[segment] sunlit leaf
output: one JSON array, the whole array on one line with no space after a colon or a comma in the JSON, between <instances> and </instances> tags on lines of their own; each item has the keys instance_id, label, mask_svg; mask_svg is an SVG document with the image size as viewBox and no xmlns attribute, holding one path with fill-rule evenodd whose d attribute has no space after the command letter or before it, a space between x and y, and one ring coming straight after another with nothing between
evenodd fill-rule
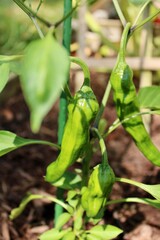
<instances>
[{"instance_id":1,"label":"sunlit leaf","mask_svg":"<svg viewBox=\"0 0 160 240\"><path fill-rule=\"evenodd\" d=\"M138 98L140 105L141 108L159 109L160 109L160 86L151 86L149 87L145 87L140 89L138 94Z\"/></svg>"},{"instance_id":2,"label":"sunlit leaf","mask_svg":"<svg viewBox=\"0 0 160 240\"><path fill-rule=\"evenodd\" d=\"M160 201L160 184L156 184L152 185L146 184L139 182L129 179L123 178L116 178L116 180L122 182L130 184L138 187L149 193L151 195L156 199Z\"/></svg>"},{"instance_id":3,"label":"sunlit leaf","mask_svg":"<svg viewBox=\"0 0 160 240\"><path fill-rule=\"evenodd\" d=\"M24 59L22 63L22 75L21 79L22 87L26 101L29 107L31 114L31 127L33 132L37 132L39 129L44 118L49 111L60 94L64 85L67 80L69 68L69 59L68 55L66 51L53 37L50 32L44 39L31 42L27 48L25 54Z\"/></svg>"},{"instance_id":4,"label":"sunlit leaf","mask_svg":"<svg viewBox=\"0 0 160 240\"><path fill-rule=\"evenodd\" d=\"M155 199L143 198L131 197L129 198L125 198L121 199L113 200L107 202L107 205L121 203L125 202L126 203L132 202L145 204L149 205L158 209L160 209L160 201Z\"/></svg>"},{"instance_id":5,"label":"sunlit leaf","mask_svg":"<svg viewBox=\"0 0 160 240\"><path fill-rule=\"evenodd\" d=\"M66 171L60 179L53 184L54 186L59 187L63 189L68 189L66 190L72 189L79 188L81 183L81 179L80 175L77 174L72 172Z\"/></svg>"},{"instance_id":6,"label":"sunlit leaf","mask_svg":"<svg viewBox=\"0 0 160 240\"><path fill-rule=\"evenodd\" d=\"M37 199L41 199L45 197L41 195L30 194L32 195L30 195L25 197L20 204L19 207L16 208L11 211L10 218L12 220L16 218L23 212L27 205L27 204L33 200Z\"/></svg>"},{"instance_id":7,"label":"sunlit leaf","mask_svg":"<svg viewBox=\"0 0 160 240\"><path fill-rule=\"evenodd\" d=\"M18 136L16 134L9 131L0 130L0 156L2 156L12 151L24 146L32 144L43 144L48 145L52 147L59 148L59 146L50 142L41 140L30 139L26 139Z\"/></svg>"},{"instance_id":8,"label":"sunlit leaf","mask_svg":"<svg viewBox=\"0 0 160 240\"><path fill-rule=\"evenodd\" d=\"M71 232L71 228L69 228L65 230L59 231L58 229L54 228L52 229L47 231L42 234L39 238L41 240L54 240L52 239L57 240L62 239L64 235L65 236L70 230Z\"/></svg>"},{"instance_id":9,"label":"sunlit leaf","mask_svg":"<svg viewBox=\"0 0 160 240\"><path fill-rule=\"evenodd\" d=\"M55 228L60 230L63 226L64 225L68 222L71 217L71 214L70 214L66 212L65 212L61 214L58 218L56 222Z\"/></svg>"},{"instance_id":10,"label":"sunlit leaf","mask_svg":"<svg viewBox=\"0 0 160 240\"><path fill-rule=\"evenodd\" d=\"M0 65L0 91L1 93L6 84L9 78L9 64L8 63L4 63Z\"/></svg>"},{"instance_id":11,"label":"sunlit leaf","mask_svg":"<svg viewBox=\"0 0 160 240\"><path fill-rule=\"evenodd\" d=\"M91 228L91 229L87 231L87 232L96 237L99 239L100 238L102 240L108 240L116 238L117 236L123 232L121 229L112 225L98 225Z\"/></svg>"},{"instance_id":12,"label":"sunlit leaf","mask_svg":"<svg viewBox=\"0 0 160 240\"><path fill-rule=\"evenodd\" d=\"M91 234L87 234L86 239L89 240L101 240L101 238L97 236Z\"/></svg>"},{"instance_id":13,"label":"sunlit leaf","mask_svg":"<svg viewBox=\"0 0 160 240\"><path fill-rule=\"evenodd\" d=\"M127 198L127 202L135 202L149 205L158 209L160 209L160 201L155 199L143 198Z\"/></svg>"},{"instance_id":14,"label":"sunlit leaf","mask_svg":"<svg viewBox=\"0 0 160 240\"><path fill-rule=\"evenodd\" d=\"M160 201L160 184L150 185L145 184L141 184L140 187L140 188L144 190L150 194L156 199Z\"/></svg>"},{"instance_id":15,"label":"sunlit leaf","mask_svg":"<svg viewBox=\"0 0 160 240\"><path fill-rule=\"evenodd\" d=\"M64 236L62 240L75 240L76 238L75 233L72 231L71 231L66 234Z\"/></svg>"},{"instance_id":16,"label":"sunlit leaf","mask_svg":"<svg viewBox=\"0 0 160 240\"><path fill-rule=\"evenodd\" d=\"M22 55L13 55L9 56L5 55L0 55L0 64L4 63L8 63L12 61L18 60L22 58Z\"/></svg>"},{"instance_id":17,"label":"sunlit leaf","mask_svg":"<svg viewBox=\"0 0 160 240\"><path fill-rule=\"evenodd\" d=\"M77 197L77 192L75 190L71 190L69 191L68 192L66 201L70 204L68 205L73 206L71 207L76 208L79 202L79 197Z\"/></svg>"}]
</instances>

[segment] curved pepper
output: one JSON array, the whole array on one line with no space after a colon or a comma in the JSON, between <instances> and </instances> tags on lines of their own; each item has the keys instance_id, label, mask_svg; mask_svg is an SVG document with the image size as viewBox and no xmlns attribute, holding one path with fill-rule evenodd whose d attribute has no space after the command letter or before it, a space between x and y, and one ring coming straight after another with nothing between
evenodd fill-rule
<instances>
[{"instance_id":1,"label":"curved pepper","mask_svg":"<svg viewBox=\"0 0 160 240\"><path fill-rule=\"evenodd\" d=\"M127 23L122 36L121 41L120 50L118 55L117 62L111 74L110 80L113 90L114 96L114 100L116 104L117 115L122 122L122 124L125 129L132 137L135 143L144 156L155 165L160 166L160 152L152 142L150 137L144 126L142 118L140 115L136 116L136 115L140 113L140 109L139 104L137 99L136 90L133 81L133 73L131 69L126 62L125 57L125 53L131 25L130 23ZM127 122L123 120L128 118ZM136 117L132 117L135 115Z\"/></svg>"},{"instance_id":2,"label":"curved pepper","mask_svg":"<svg viewBox=\"0 0 160 240\"><path fill-rule=\"evenodd\" d=\"M99 213L103 214L104 208L106 204L107 199L112 189L113 185L115 181L115 177L114 173L112 169L108 164L102 164L104 163L97 165L94 169L89 179L88 186L82 188L82 195L81 202L82 206L86 212L87 216L90 217L96 217Z\"/></svg>"},{"instance_id":3,"label":"curved pepper","mask_svg":"<svg viewBox=\"0 0 160 240\"><path fill-rule=\"evenodd\" d=\"M68 106L68 118L66 124L62 141L61 150L58 158L47 167L47 172L45 177L46 181L54 183L56 181L62 176L68 167L74 163L77 159L83 155L86 146L89 141L90 137L89 128L91 123L94 119L98 111L99 107L97 100L90 86L84 84L71 101Z\"/></svg>"}]
</instances>

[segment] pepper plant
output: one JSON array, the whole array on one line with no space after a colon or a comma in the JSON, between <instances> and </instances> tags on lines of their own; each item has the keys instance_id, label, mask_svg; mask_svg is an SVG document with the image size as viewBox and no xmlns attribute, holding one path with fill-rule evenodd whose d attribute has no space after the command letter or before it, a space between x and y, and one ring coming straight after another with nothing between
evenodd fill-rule
<instances>
[{"instance_id":1,"label":"pepper plant","mask_svg":"<svg viewBox=\"0 0 160 240\"><path fill-rule=\"evenodd\" d=\"M145 129L142 119L140 109L142 107L148 108L147 114L157 113L160 108L159 103L153 103L143 97L152 95L155 91L159 93L160 89L157 87L152 87L141 89L139 95L136 94L132 71L126 62L126 51L127 43L137 29L157 15L160 11L159 9L151 16L138 23L126 23L122 35L116 64L112 71L111 76L101 103L98 103L97 99L91 87L90 73L88 67L85 62L78 58L69 56L66 50L55 38L55 29L61 23L71 16L72 12L77 9L80 1L57 24L51 24L46 20L41 18L38 13L33 11L26 1L14 0L21 9L30 16L40 35L40 39L31 42L25 50L23 55L0 56L0 91L2 91L8 81L10 69L10 62L17 61L21 67L20 80L25 99L30 111L30 125L33 132L37 133L40 129L43 120L61 93L65 94L67 102L67 118L62 138L61 145L43 140L27 139L18 136L14 133L3 130L0 131L0 157L18 148L31 144L46 144L60 151L57 159L50 163L46 170L46 174L43 180L50 183L53 187L62 188L67 192L67 196L64 202L59 199L55 196L36 194L28 194L22 201L19 206L11 211L10 218L13 220L21 214L29 202L36 199L47 199L61 206L64 210L56 220L53 228L43 233L39 238L41 240L50 240L54 239L71 240L83 239L90 240L100 240L113 239L123 232L121 228L107 224L101 224L106 207L111 204L126 202L136 202L144 204L148 204L156 208L160 208L160 184L153 185L149 185L124 178L116 177L114 171L110 166L105 143L105 138L122 123L124 128L131 136L138 148L150 162L154 165L160 166L160 152L154 145L151 140L149 135ZM139 198L135 197L122 199L112 200L109 199L115 182L128 183L140 188L150 194L152 198ZM100 130L100 125L103 112L105 107L107 107L107 100L112 87L114 99L118 119L108 128L107 132ZM83 71L84 75L84 80L80 89L72 96L69 86L67 82L70 69L70 63L77 63ZM98 143L101 153L101 158L96 166L91 169L92 158L94 153L93 146ZM49 29L48 33L44 36L36 20L38 20L49 27L55 27ZM72 170L68 170L78 159L81 164L81 168ZM118 12L122 15L118 2L114 1ZM143 10L147 4L141 2ZM41 0L37 10L37 12L43 2ZM86 228L89 223L91 228ZM130 2L137 4L137 1Z\"/></svg>"}]
</instances>

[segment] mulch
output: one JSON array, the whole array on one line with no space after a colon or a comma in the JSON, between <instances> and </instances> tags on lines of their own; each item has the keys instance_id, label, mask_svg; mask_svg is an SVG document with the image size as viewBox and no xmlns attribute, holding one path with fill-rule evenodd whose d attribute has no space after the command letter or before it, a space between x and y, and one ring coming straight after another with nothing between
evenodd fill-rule
<instances>
[{"instance_id":1,"label":"mulch","mask_svg":"<svg viewBox=\"0 0 160 240\"><path fill-rule=\"evenodd\" d=\"M34 240L38 239L38 235L52 227L54 215L54 204L37 200L30 203L22 214L16 219L12 221L9 218L10 211L17 206L25 196L27 192L55 194L56 189L44 181L45 170L48 164L55 159L57 155L56 151L47 146L33 145L34 146L24 147L6 155L0 158L0 240ZM29 124L29 112L24 100L19 84L17 80L14 80L14 92L10 94L10 87L6 88L3 95L0 100L0 129L12 131L23 137L42 139L57 142L57 129L58 101L45 119L39 133L35 135L31 132ZM128 135L124 131L120 126L117 130L110 134L106 141L108 152L109 161L114 170L116 176L128 178L145 183L152 184L159 183L160 175L160 171L158 167L153 167L140 153ZM124 204L110 205L105 212L104 221L107 223L112 224L123 229L124 233L119 236L116 240L156 240L160 239L160 211L149 206L135 203L122 203ZM146 193L133 186L122 183L116 183L110 198L115 199L126 197L149 197ZM100 79L108 78L92 72L93 83L92 83L95 93L99 101L102 97L105 87L105 82ZM155 144L160 148L159 134L160 130L159 119L157 115L152 120L151 130L152 138ZM113 103L111 99L105 111L104 116L107 120L109 125L115 118L115 111ZM97 162L100 161L100 156L97 152L93 161Z\"/></svg>"}]
</instances>

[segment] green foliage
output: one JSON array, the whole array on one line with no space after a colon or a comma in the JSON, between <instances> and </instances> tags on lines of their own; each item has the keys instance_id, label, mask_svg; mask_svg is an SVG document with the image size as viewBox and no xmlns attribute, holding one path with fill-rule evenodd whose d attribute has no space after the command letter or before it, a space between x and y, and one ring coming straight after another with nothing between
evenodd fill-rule
<instances>
[{"instance_id":1,"label":"green foliage","mask_svg":"<svg viewBox=\"0 0 160 240\"><path fill-rule=\"evenodd\" d=\"M53 183L53 185L60 188L69 190L71 189L80 188L81 183L82 179L81 179L80 175L70 171L66 171L62 176L60 179Z\"/></svg>"},{"instance_id":2,"label":"green foliage","mask_svg":"<svg viewBox=\"0 0 160 240\"><path fill-rule=\"evenodd\" d=\"M41 140L30 139L26 139L18 136L16 134L9 131L5 131L1 130L0 133L0 138L1 142L0 147L0 156L2 156L12 151L24 146L32 144L45 144L54 147L59 148L59 146L50 142Z\"/></svg>"},{"instance_id":3,"label":"green foliage","mask_svg":"<svg viewBox=\"0 0 160 240\"><path fill-rule=\"evenodd\" d=\"M144 87L139 90L138 95L138 100L140 104L140 107L143 108L155 109L159 110L160 108L160 87L158 86L151 86L149 87Z\"/></svg>"},{"instance_id":4,"label":"green foliage","mask_svg":"<svg viewBox=\"0 0 160 240\"><path fill-rule=\"evenodd\" d=\"M41 235L39 239L42 240L53 240L51 239L58 240L63 239L63 238L67 233L71 231L71 229L69 228L65 230L59 231L58 229L54 228L52 229L47 231Z\"/></svg>"},{"instance_id":5,"label":"green foliage","mask_svg":"<svg viewBox=\"0 0 160 240\"><path fill-rule=\"evenodd\" d=\"M92 235L92 238L86 238L89 239L94 239L92 240L96 239L103 240L108 240L116 238L117 236L123 232L122 230L114 226L110 225L97 225L99 226L95 226L88 231L86 232L90 233L88 237L90 236L91 237Z\"/></svg>"},{"instance_id":6,"label":"green foliage","mask_svg":"<svg viewBox=\"0 0 160 240\"><path fill-rule=\"evenodd\" d=\"M127 0L134 5L139 6L139 5L143 5L146 1L147 0Z\"/></svg>"},{"instance_id":7,"label":"green foliage","mask_svg":"<svg viewBox=\"0 0 160 240\"><path fill-rule=\"evenodd\" d=\"M2 91L6 84L9 78L9 64L8 63L4 63L0 65L0 93Z\"/></svg>"},{"instance_id":8,"label":"green foliage","mask_svg":"<svg viewBox=\"0 0 160 240\"><path fill-rule=\"evenodd\" d=\"M16 208L11 211L10 215L10 219L12 220L16 218L23 212L27 205L27 204L33 200L37 199L41 199L44 197L41 195L34 195L30 194L32 195L27 196L24 198L19 206L19 207Z\"/></svg>"},{"instance_id":9,"label":"green foliage","mask_svg":"<svg viewBox=\"0 0 160 240\"><path fill-rule=\"evenodd\" d=\"M71 214L70 214L66 212L65 212L61 214L58 219L56 223L55 228L60 230L69 220L71 218Z\"/></svg>"},{"instance_id":10,"label":"green foliage","mask_svg":"<svg viewBox=\"0 0 160 240\"><path fill-rule=\"evenodd\" d=\"M29 44L25 52L25 53L22 65L22 72L21 81L22 87L26 101L29 107L31 114L31 127L33 132L37 132L41 125L43 119L49 111L60 94L65 83L66 83L69 69L69 59L67 53L63 47L57 43L57 42L52 36L49 32L45 38L41 40L37 40Z\"/></svg>"},{"instance_id":11,"label":"green foliage","mask_svg":"<svg viewBox=\"0 0 160 240\"><path fill-rule=\"evenodd\" d=\"M10 218L12 220L19 216L30 202L37 199L46 199L59 205L65 209L65 212L61 213L55 224L54 228L47 231L40 236L39 240L75 240L79 239L90 240L105 240L114 239L124 231L112 225L100 225L102 219L107 205L122 202L136 202L149 205L158 209L160 208L160 184L150 185L123 178L116 178L112 169L109 164L105 142L102 136L106 136L109 131L107 128L107 121L101 118L109 95L110 84L107 87L100 108L95 95L90 85L90 74L87 65L80 59L68 56L67 52L58 42L53 36L53 32L50 29L44 38L30 42L27 47L23 55L0 55L0 92L4 89L9 77L9 72L12 71L20 75L23 92L30 111L30 122L31 128L34 133L38 132L41 126L43 120L63 91L65 92L68 108L66 125L62 140L61 147L48 141L22 138L11 132L2 130L0 132L0 156L27 145L32 144L45 144L60 150L58 157L47 168L45 180L54 186L67 190L65 200L63 201L49 195L29 194L22 201L19 206L11 211ZM126 62L125 58L127 43L129 38L135 30L152 19L155 15L149 17L134 28L131 28L131 24L127 23L122 36L117 62L112 72L110 80L112 87L118 117L127 132L129 133L139 149L153 164L160 166L160 153L153 144L149 136L144 127L141 115L140 108L148 108L152 110L160 110L159 87L154 86L141 89L137 97L135 86L133 82L133 72ZM138 187L150 194L153 199L145 198L127 198L123 199L109 200L110 195L115 181L128 183ZM84 82L79 91L78 90L72 98L69 87L66 83L69 75L70 61L76 63L82 68L84 75ZM33 14L32 8L28 7L26 0L23 5L20 0L14 1L24 10L25 6L39 34L42 38L43 34L37 20L49 27L54 25L37 15ZM109 47L117 51L117 46L104 37L100 27L94 20L90 14L87 14L87 22L91 29L102 37L103 42L107 43ZM92 163L93 147L97 142L98 138L101 154L101 161L91 170ZM17 35L11 35L6 45L7 50L15 37L16 40ZM130 0L129 2L137 6L145 3L145 1ZM79 161L78 169L67 169L77 161ZM145 7L144 6L138 16L140 16ZM23 48L27 44L22 41ZM62 1L56 1L56 4L62 3ZM96 1L88 1L89 4ZM7 34L2 40L5 41ZM89 223L92 227L88 228ZM22 49L18 47L15 49Z\"/></svg>"}]
</instances>

